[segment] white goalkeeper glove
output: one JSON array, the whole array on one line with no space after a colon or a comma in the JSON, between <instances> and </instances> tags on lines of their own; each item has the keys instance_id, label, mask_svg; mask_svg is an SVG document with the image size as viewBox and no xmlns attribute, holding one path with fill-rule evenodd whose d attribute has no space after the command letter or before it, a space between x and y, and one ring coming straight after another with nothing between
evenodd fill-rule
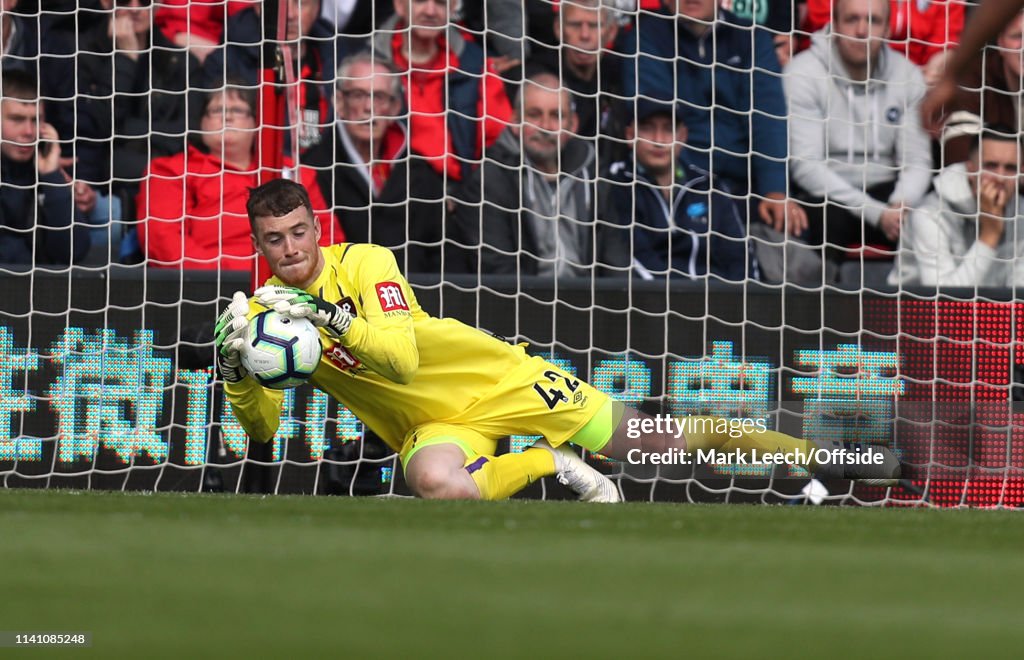
<instances>
[{"instance_id":1,"label":"white goalkeeper glove","mask_svg":"<svg viewBox=\"0 0 1024 660\"><path fill-rule=\"evenodd\" d=\"M296 318L307 318L316 326L325 329L337 339L343 337L348 331L352 318L350 314L334 304L298 288L277 286L263 286L253 293L261 304L280 313Z\"/></svg>"},{"instance_id":2,"label":"white goalkeeper glove","mask_svg":"<svg viewBox=\"0 0 1024 660\"><path fill-rule=\"evenodd\" d=\"M233 295L231 302L218 318L214 330L214 338L217 366L222 378L225 382L236 383L242 380L248 374L241 362L241 351L247 336L249 304L247 296L242 291L236 291Z\"/></svg>"}]
</instances>

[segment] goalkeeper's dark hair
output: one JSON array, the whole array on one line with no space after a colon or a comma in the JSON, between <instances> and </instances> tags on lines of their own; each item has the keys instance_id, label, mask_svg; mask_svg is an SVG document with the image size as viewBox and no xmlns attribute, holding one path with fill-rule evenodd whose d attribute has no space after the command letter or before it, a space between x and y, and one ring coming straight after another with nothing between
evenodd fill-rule
<instances>
[{"instance_id":1,"label":"goalkeeper's dark hair","mask_svg":"<svg viewBox=\"0 0 1024 660\"><path fill-rule=\"evenodd\" d=\"M38 100L38 85L36 77L30 73L19 69L6 68L0 69L0 98L28 102L34 102Z\"/></svg>"},{"instance_id":2,"label":"goalkeeper's dark hair","mask_svg":"<svg viewBox=\"0 0 1024 660\"><path fill-rule=\"evenodd\" d=\"M310 218L314 217L312 206L308 193L304 186L296 182L287 179L279 178L270 181L258 187L249 189L249 196L246 206L252 234L256 234L255 218L268 216L281 217L302 206L308 211Z\"/></svg>"}]
</instances>

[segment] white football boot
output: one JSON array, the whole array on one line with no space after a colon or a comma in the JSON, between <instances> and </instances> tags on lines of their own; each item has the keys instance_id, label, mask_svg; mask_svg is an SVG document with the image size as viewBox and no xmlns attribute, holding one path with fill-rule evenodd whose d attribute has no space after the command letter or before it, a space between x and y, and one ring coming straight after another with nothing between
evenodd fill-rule
<instances>
[{"instance_id":1,"label":"white football boot","mask_svg":"<svg viewBox=\"0 0 1024 660\"><path fill-rule=\"evenodd\" d=\"M553 454L557 481L579 495L579 501L606 503L617 503L622 501L621 495L615 483L595 469L589 465L566 444L561 445L557 448L552 447L545 439L541 439L532 446L545 449Z\"/></svg>"}]
</instances>

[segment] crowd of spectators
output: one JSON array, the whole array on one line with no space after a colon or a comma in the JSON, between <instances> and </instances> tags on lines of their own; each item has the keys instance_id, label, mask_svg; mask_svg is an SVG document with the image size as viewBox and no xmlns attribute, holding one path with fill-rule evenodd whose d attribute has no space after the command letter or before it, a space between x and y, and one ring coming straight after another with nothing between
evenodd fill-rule
<instances>
[{"instance_id":1,"label":"crowd of spectators","mask_svg":"<svg viewBox=\"0 0 1024 660\"><path fill-rule=\"evenodd\" d=\"M247 189L266 176L267 163L309 187L327 241L372 241L393 249L407 273L742 281L800 286L1012 286L1024 281L1019 201L1023 18L1019 15L980 56L942 131L930 134L921 126L918 105L958 42L970 0L480 0L281 0L284 33L266 39L265 3L248 0L54 0L0 0L0 47L3 83L0 176L0 263L52 267L137 262L153 268L251 270L256 262L243 207ZM266 70L289 70L280 157L261 148ZM268 62L267 42L279 38L279 57Z\"/></svg>"}]
</instances>

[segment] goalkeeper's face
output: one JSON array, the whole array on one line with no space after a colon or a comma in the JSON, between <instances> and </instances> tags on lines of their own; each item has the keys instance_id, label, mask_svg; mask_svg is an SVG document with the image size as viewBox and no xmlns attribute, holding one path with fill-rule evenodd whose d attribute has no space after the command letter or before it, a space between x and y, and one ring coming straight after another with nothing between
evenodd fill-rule
<instances>
[{"instance_id":1,"label":"goalkeeper's face","mask_svg":"<svg viewBox=\"0 0 1024 660\"><path fill-rule=\"evenodd\" d=\"M280 279L284 284L304 289L316 279L323 267L323 257L318 245L321 234L320 222L303 206L299 206L283 216L257 216L254 223L255 231L252 237L255 250L267 260L272 273Z\"/></svg>"}]
</instances>

